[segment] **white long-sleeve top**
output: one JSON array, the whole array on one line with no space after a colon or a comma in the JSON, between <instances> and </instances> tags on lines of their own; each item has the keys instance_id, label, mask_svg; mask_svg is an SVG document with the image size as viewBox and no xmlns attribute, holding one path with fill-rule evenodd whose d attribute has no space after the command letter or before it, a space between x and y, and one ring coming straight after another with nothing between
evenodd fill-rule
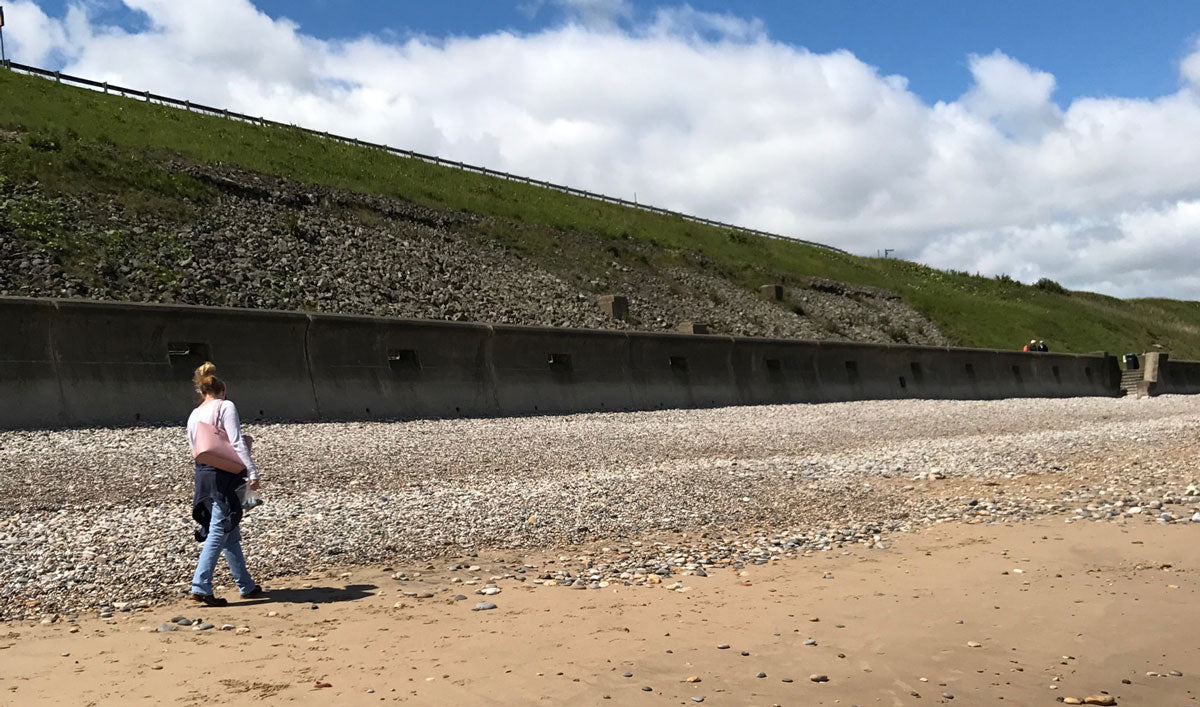
<instances>
[{"instance_id":1,"label":"white long-sleeve top","mask_svg":"<svg viewBox=\"0 0 1200 707\"><path fill-rule=\"evenodd\" d=\"M217 411L213 409L213 405L220 405L218 426L225 431L232 446L247 469L249 480L258 479L258 471L251 457L250 450L240 428L240 418L235 404L231 401L218 399L203 404L194 409L188 418L187 431L189 445L194 455L195 441L199 422L212 423L214 415Z\"/></svg>"}]
</instances>

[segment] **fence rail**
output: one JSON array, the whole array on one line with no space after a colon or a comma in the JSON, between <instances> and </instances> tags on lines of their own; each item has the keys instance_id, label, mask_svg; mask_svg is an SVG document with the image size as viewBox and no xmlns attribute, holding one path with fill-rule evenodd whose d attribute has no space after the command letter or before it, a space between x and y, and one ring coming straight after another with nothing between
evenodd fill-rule
<instances>
[{"instance_id":1,"label":"fence rail","mask_svg":"<svg viewBox=\"0 0 1200 707\"><path fill-rule=\"evenodd\" d=\"M437 165L549 189L575 196L682 219L701 224L769 238L794 242L849 255L847 251L829 245L736 225L584 190L413 151L280 122L144 91L129 88L10 61L5 61L4 66L10 70L111 93L130 98L134 98L195 112L258 125L296 130L317 137L355 146L384 151L394 155L418 160Z\"/></svg>"}]
</instances>

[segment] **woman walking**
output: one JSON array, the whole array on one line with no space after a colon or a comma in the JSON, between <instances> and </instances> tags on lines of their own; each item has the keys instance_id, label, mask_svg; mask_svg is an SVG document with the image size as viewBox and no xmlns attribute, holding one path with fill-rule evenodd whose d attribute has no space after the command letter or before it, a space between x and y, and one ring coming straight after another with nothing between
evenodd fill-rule
<instances>
[{"instance_id":1,"label":"woman walking","mask_svg":"<svg viewBox=\"0 0 1200 707\"><path fill-rule=\"evenodd\" d=\"M212 606L225 606L228 600L213 595L213 575L218 558L223 553L242 597L249 598L261 595L264 591L254 581L246 567L241 545L240 523L243 512L237 489L245 482L252 489L258 489L258 471L251 458L247 439L241 433L239 416L235 405L226 399L226 384L215 375L216 367L212 362L207 362L196 369L193 380L201 402L190 414L187 425L189 444L195 457L197 438L203 424L222 429L237 457L233 464L224 466L241 466L240 471L227 471L199 461L195 462L195 483L192 516L201 527L195 531L196 539L204 543L191 584L191 599Z\"/></svg>"}]
</instances>

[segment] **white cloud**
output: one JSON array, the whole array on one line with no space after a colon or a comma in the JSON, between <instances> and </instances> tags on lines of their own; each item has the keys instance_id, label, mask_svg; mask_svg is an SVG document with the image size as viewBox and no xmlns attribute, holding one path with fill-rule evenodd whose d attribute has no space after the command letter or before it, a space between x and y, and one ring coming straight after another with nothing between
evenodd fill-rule
<instances>
[{"instance_id":1,"label":"white cloud","mask_svg":"<svg viewBox=\"0 0 1200 707\"><path fill-rule=\"evenodd\" d=\"M1125 295L1200 297L1196 238L1200 216L1200 48L1181 62L1179 92L1154 99L1082 98L1060 107L1053 100L1055 78L1002 53L968 57L973 83L958 100L929 105L910 91L903 77L885 75L847 51L819 54L773 41L760 21L672 6L638 21L628 0L552 0L570 21L537 33L395 40L369 34L349 41L322 41L306 35L291 21L271 19L245 0L124 0L127 6L146 15L146 27L133 32L102 25L79 4L61 18L49 17L33 2L6 3L14 57L30 63L54 63L69 72L568 184L728 221L830 243L863 254L886 248L933 265L1032 280L1048 276L1066 285Z\"/></svg>"},{"instance_id":2,"label":"white cloud","mask_svg":"<svg viewBox=\"0 0 1200 707\"><path fill-rule=\"evenodd\" d=\"M986 56L973 55L969 59L974 84L960 102L968 111L990 121L1006 135L1023 140L1037 139L1060 126L1061 112L1050 98L1056 84L1054 77L1048 73L1036 71L998 51Z\"/></svg>"}]
</instances>

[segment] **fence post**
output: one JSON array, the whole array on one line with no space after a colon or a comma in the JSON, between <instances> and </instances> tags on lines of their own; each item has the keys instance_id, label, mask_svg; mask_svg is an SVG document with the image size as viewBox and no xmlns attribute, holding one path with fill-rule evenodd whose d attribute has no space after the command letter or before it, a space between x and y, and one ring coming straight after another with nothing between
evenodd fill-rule
<instances>
[{"instance_id":1,"label":"fence post","mask_svg":"<svg viewBox=\"0 0 1200 707\"><path fill-rule=\"evenodd\" d=\"M109 90L108 82L104 82L103 85L103 89L105 94L108 94Z\"/></svg>"},{"instance_id":2,"label":"fence post","mask_svg":"<svg viewBox=\"0 0 1200 707\"><path fill-rule=\"evenodd\" d=\"M61 83L61 77L60 72L56 70L54 73L55 78L56 82Z\"/></svg>"}]
</instances>

